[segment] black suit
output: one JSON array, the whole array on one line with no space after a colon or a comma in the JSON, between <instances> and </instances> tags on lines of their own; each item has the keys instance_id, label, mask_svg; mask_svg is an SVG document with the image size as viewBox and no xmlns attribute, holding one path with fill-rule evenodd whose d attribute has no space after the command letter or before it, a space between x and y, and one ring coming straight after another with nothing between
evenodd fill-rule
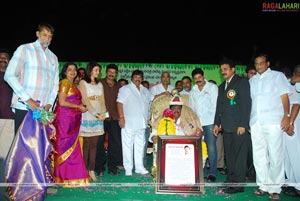
<instances>
[{"instance_id":1,"label":"black suit","mask_svg":"<svg viewBox=\"0 0 300 201\"><path fill-rule=\"evenodd\" d=\"M216 112L214 124L219 126L223 129L224 143L224 147L226 156L226 160L227 168L228 172L226 182L237 183L244 182L247 168L247 161L248 143L250 139L249 132L248 133L251 107L250 86L248 80L237 75L234 75L225 91L225 80L219 87L219 95L218 95ZM242 135L237 135L237 131L238 127L244 127L247 132Z\"/></svg>"}]
</instances>

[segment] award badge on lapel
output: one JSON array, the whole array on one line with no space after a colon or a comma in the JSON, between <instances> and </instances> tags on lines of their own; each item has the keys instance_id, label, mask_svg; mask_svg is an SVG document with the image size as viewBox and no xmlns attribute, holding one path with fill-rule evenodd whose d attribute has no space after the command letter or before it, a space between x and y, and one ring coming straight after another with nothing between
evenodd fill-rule
<instances>
[{"instance_id":1,"label":"award badge on lapel","mask_svg":"<svg viewBox=\"0 0 300 201\"><path fill-rule=\"evenodd\" d=\"M235 105L236 103L235 99L236 95L236 91L232 89L230 89L227 93L227 97L230 101L230 105Z\"/></svg>"}]
</instances>

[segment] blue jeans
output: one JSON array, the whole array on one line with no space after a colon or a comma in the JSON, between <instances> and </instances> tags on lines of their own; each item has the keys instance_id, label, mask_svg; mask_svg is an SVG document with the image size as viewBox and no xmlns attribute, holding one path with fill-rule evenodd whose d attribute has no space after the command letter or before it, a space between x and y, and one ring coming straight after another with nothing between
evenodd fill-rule
<instances>
[{"instance_id":1,"label":"blue jeans","mask_svg":"<svg viewBox=\"0 0 300 201\"><path fill-rule=\"evenodd\" d=\"M203 130L204 130L203 134L204 136L204 140L206 143L208 151L208 158L210 166L208 167L204 167L204 177L206 177L210 175L216 176L217 174L217 147L216 145L217 139L218 138L213 135L213 125L206 125L208 126L203 126Z\"/></svg>"}]
</instances>

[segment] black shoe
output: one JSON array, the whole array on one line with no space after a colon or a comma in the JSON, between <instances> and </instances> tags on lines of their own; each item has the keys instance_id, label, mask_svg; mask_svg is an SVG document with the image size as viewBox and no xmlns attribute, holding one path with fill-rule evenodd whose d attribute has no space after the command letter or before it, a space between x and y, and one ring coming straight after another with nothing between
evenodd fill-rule
<instances>
[{"instance_id":1,"label":"black shoe","mask_svg":"<svg viewBox=\"0 0 300 201\"><path fill-rule=\"evenodd\" d=\"M216 181L216 177L212 175L209 175L207 178L207 182L215 182Z\"/></svg>"},{"instance_id":2,"label":"black shoe","mask_svg":"<svg viewBox=\"0 0 300 201\"><path fill-rule=\"evenodd\" d=\"M103 168L98 169L94 170L95 174L98 176L104 176L104 173L105 169Z\"/></svg>"},{"instance_id":3,"label":"black shoe","mask_svg":"<svg viewBox=\"0 0 300 201\"><path fill-rule=\"evenodd\" d=\"M250 182L255 182L256 180L256 178L252 177L245 177L245 181Z\"/></svg>"},{"instance_id":4,"label":"black shoe","mask_svg":"<svg viewBox=\"0 0 300 201\"><path fill-rule=\"evenodd\" d=\"M124 170L124 168L121 164L120 166L116 166L117 169L120 170Z\"/></svg>"},{"instance_id":5,"label":"black shoe","mask_svg":"<svg viewBox=\"0 0 300 201\"><path fill-rule=\"evenodd\" d=\"M241 192L244 192L244 188L242 187L229 187L225 189L224 192L229 194L233 194Z\"/></svg>"},{"instance_id":6,"label":"black shoe","mask_svg":"<svg viewBox=\"0 0 300 201\"><path fill-rule=\"evenodd\" d=\"M108 174L116 176L120 174L116 171L118 170L112 171L114 170L110 170L109 169Z\"/></svg>"},{"instance_id":7,"label":"black shoe","mask_svg":"<svg viewBox=\"0 0 300 201\"><path fill-rule=\"evenodd\" d=\"M227 169L225 168L218 168L219 173L223 175L226 175L227 173Z\"/></svg>"},{"instance_id":8,"label":"black shoe","mask_svg":"<svg viewBox=\"0 0 300 201\"><path fill-rule=\"evenodd\" d=\"M291 190L292 189L284 191L284 194L288 196L296 197L300 197L300 191L294 188L295 189Z\"/></svg>"},{"instance_id":9,"label":"black shoe","mask_svg":"<svg viewBox=\"0 0 300 201\"><path fill-rule=\"evenodd\" d=\"M104 171L97 172L95 171L98 176L104 176Z\"/></svg>"},{"instance_id":10,"label":"black shoe","mask_svg":"<svg viewBox=\"0 0 300 201\"><path fill-rule=\"evenodd\" d=\"M283 192L292 191L296 190L295 189L294 187L290 186L282 186L281 188Z\"/></svg>"}]
</instances>

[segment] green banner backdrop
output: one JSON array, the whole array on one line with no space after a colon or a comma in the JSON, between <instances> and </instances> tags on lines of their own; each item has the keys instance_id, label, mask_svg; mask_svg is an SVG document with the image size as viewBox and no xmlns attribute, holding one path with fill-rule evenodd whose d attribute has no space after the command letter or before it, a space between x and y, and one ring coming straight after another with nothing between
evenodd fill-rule
<instances>
[{"instance_id":1,"label":"green banner backdrop","mask_svg":"<svg viewBox=\"0 0 300 201\"><path fill-rule=\"evenodd\" d=\"M144 80L146 80L152 85L160 82L161 73L164 71L169 71L171 78L171 85L175 85L176 81L181 79L184 76L188 76L192 78L191 75L192 70L196 68L200 68L204 71L204 75L207 80L211 79L216 81L218 85L224 80L220 72L219 64L170 64L148 63L132 63L110 62L98 62L102 67L101 73L101 77L105 77L106 65L113 63L117 65L119 69L118 75L118 79L122 78L127 79L130 83L132 71L138 69L144 71ZM246 66L238 65L236 68L236 73L245 76L245 72ZM78 66L79 69L81 67L86 68L89 62L75 62ZM60 68L67 62L60 62Z\"/></svg>"}]
</instances>

